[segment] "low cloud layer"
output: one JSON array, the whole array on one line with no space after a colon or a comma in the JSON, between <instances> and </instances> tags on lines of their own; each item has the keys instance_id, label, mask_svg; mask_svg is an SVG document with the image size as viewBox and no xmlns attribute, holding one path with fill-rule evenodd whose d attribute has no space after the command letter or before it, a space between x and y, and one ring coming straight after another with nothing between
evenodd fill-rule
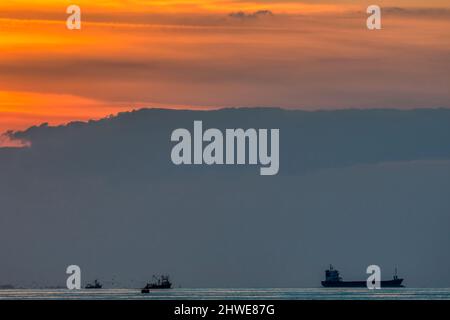
<instances>
[{"instance_id":1,"label":"low cloud layer","mask_svg":"<svg viewBox=\"0 0 450 320\"><path fill-rule=\"evenodd\" d=\"M0 249L3 259L0 268L0 283L28 286L64 285L66 265L76 263L82 267L84 282L99 278L109 285L113 276L120 287L140 287L153 273L170 273L177 286L190 287L318 287L328 263L336 264L347 279L364 278L367 265L377 263L383 268L383 278L390 278L396 265L409 287L449 287L450 256L446 254L450 241L448 233L450 203L448 195L450 188L450 110L355 110L324 112L284 111L275 108L207 111L141 110L98 121L79 122L57 127L42 125L12 135L31 142L31 147L20 149L0 149ZM192 128L193 120L202 120L205 127L226 128L280 128L280 174L272 177L260 177L256 166L174 166L170 159L170 133L176 128Z\"/></svg>"}]
</instances>

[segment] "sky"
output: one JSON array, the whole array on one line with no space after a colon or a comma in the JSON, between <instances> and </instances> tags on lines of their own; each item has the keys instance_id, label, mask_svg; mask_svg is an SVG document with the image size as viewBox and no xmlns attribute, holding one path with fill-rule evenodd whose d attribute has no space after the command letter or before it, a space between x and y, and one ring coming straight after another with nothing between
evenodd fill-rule
<instances>
[{"instance_id":1,"label":"sky","mask_svg":"<svg viewBox=\"0 0 450 320\"><path fill-rule=\"evenodd\" d=\"M206 109L225 107L277 107L308 110L352 108L425 108L450 107L450 4L444 0L418 1L376 1L382 7L382 30L370 31L366 28L366 8L375 1L235 0L173 0L147 1L143 0L65 1L8 0L0 2L0 131L21 130L40 123L60 124L75 120L98 119L121 111L147 107ZM72 3L79 4L82 14L82 30L71 31L66 28L66 9ZM0 140L2 146L14 144L3 136ZM257 14L261 10L269 10L272 14ZM232 14L242 11L243 15Z\"/></svg>"},{"instance_id":2,"label":"sky","mask_svg":"<svg viewBox=\"0 0 450 320\"><path fill-rule=\"evenodd\" d=\"M405 111L385 110L360 110L305 112L290 110L380 109L450 108L450 5L447 0L416 1L284 0L127 0L68 1L5 0L0 2L0 133L9 130L26 131L0 136L0 247L5 263L0 264L0 284L59 284L66 279L61 271L74 262L82 266L87 280L120 274L126 285L134 286L131 277L143 284L149 273L170 273L182 287L261 286L317 286L323 278L323 267L336 263L348 279L359 279L366 266L375 260L390 271L396 264L410 287L449 286L449 246L450 109ZM188 128L198 118L215 128L244 127L279 127L283 132L280 174L263 181L254 167L174 167L168 158L172 145L168 138L174 128ZM71 31L66 28L66 7L74 2L82 7L82 31ZM366 28L367 6L376 2L382 7L382 30L370 31ZM289 109L230 109L214 112L146 110L109 115L140 108L205 109L260 106ZM58 125L77 120L106 118L101 121L55 127L40 124ZM1 148L26 144L33 148ZM328 251L331 242L339 249Z\"/></svg>"}]
</instances>

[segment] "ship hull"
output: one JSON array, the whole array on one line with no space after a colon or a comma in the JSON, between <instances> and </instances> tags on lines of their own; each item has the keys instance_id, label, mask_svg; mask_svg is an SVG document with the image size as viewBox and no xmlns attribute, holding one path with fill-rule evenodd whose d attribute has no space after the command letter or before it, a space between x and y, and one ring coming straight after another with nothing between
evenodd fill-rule
<instances>
[{"instance_id":1,"label":"ship hull","mask_svg":"<svg viewBox=\"0 0 450 320\"><path fill-rule=\"evenodd\" d=\"M150 286L147 288L153 290L156 289L171 289L171 284L166 284L168 285L156 285Z\"/></svg>"},{"instance_id":2,"label":"ship hull","mask_svg":"<svg viewBox=\"0 0 450 320\"><path fill-rule=\"evenodd\" d=\"M162 290L171 289L171 283L167 284L157 285L148 285L140 291L142 292L140 293L150 293L151 290Z\"/></svg>"},{"instance_id":3,"label":"ship hull","mask_svg":"<svg viewBox=\"0 0 450 320\"><path fill-rule=\"evenodd\" d=\"M367 288L367 282L365 281L322 281L322 286L325 287L346 288ZM388 288L403 287L402 283L403 279L395 279L391 280L381 281L380 286L386 288Z\"/></svg>"},{"instance_id":4,"label":"ship hull","mask_svg":"<svg viewBox=\"0 0 450 320\"><path fill-rule=\"evenodd\" d=\"M160 286L160 287L144 288L141 290L141 293L150 293L151 290L162 290L171 289L171 286Z\"/></svg>"}]
</instances>

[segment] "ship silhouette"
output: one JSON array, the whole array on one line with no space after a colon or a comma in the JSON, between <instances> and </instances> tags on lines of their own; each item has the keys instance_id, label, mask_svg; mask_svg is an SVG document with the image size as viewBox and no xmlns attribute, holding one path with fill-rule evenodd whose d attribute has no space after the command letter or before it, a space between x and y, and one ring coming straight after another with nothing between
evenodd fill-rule
<instances>
[{"instance_id":1,"label":"ship silhouette","mask_svg":"<svg viewBox=\"0 0 450 320\"><path fill-rule=\"evenodd\" d=\"M100 289L102 288L102 284L100 284L100 282L96 279L93 284L87 284L85 287L85 289Z\"/></svg>"},{"instance_id":2,"label":"ship silhouette","mask_svg":"<svg viewBox=\"0 0 450 320\"><path fill-rule=\"evenodd\" d=\"M325 271L325 281L322 281L321 283L323 287L363 287L367 288L367 281L344 281L340 275L338 270L334 269L331 264L329 269ZM395 273L392 280L385 280L380 281L380 286L385 288L394 287L404 287L402 284L403 280L402 278L398 278L397 273L397 269L395 269Z\"/></svg>"},{"instance_id":3,"label":"ship silhouette","mask_svg":"<svg viewBox=\"0 0 450 320\"><path fill-rule=\"evenodd\" d=\"M143 293L149 293L151 289L152 290L165 289L171 289L172 285L172 283L171 283L168 275L162 275L159 277L153 276L154 281L150 283L147 283L145 287L140 291Z\"/></svg>"}]
</instances>

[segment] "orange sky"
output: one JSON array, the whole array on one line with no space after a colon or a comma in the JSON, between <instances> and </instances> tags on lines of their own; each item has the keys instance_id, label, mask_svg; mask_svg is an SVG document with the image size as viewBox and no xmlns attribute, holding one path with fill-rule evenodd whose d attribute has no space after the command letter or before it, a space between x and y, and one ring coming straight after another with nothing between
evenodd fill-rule
<instances>
[{"instance_id":1,"label":"orange sky","mask_svg":"<svg viewBox=\"0 0 450 320\"><path fill-rule=\"evenodd\" d=\"M65 26L67 1L8 0L0 2L0 132L23 129L44 122L55 124L101 117L123 110L154 106L198 108L232 106L276 106L288 108L319 109L355 107L367 108L380 107L414 108L419 107L450 107L449 81L450 67L450 14L448 1L377 1L383 8L383 30L373 32L365 29L366 7L374 1L220 0L122 0L72 1L82 8L82 31L68 31ZM272 10L273 16L250 17L256 10ZM245 18L230 17L229 13L243 10L249 15Z\"/></svg>"}]
</instances>

